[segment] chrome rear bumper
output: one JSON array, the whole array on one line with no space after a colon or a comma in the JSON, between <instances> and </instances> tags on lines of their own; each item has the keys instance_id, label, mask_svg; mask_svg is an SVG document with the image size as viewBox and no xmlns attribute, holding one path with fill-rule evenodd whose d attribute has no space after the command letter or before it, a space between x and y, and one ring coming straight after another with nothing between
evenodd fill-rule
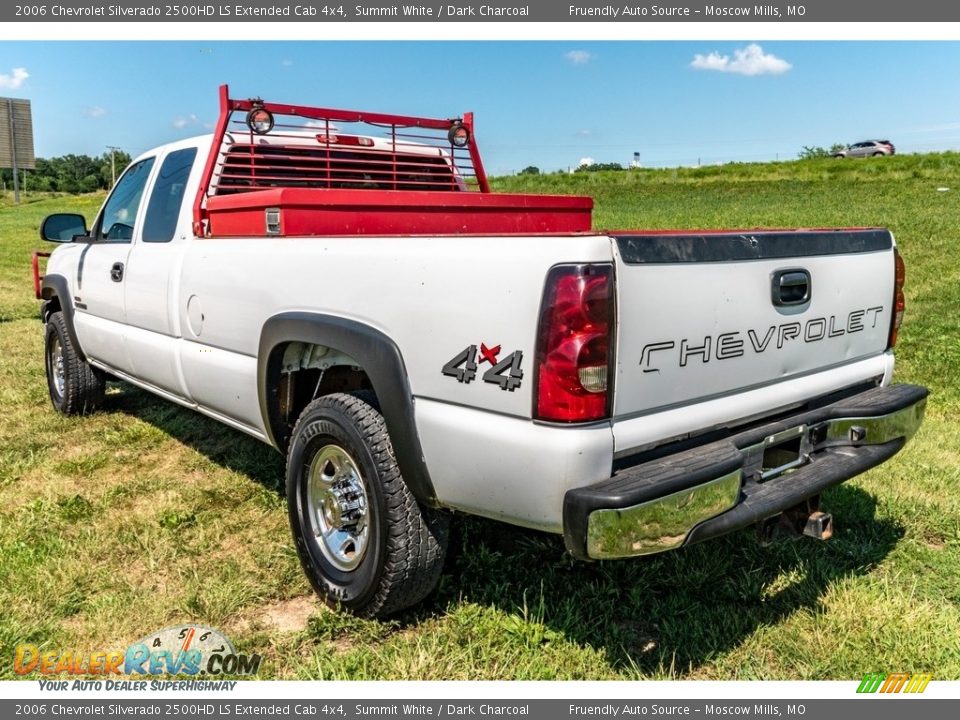
<instances>
[{"instance_id":1,"label":"chrome rear bumper","mask_svg":"<svg viewBox=\"0 0 960 720\"><path fill-rule=\"evenodd\" d=\"M622 471L602 483L568 491L564 505L564 533L567 547L574 555L586 559L622 558L661 552L729 532L780 513L888 459L902 448L921 425L926 403L927 389L911 385L874 388L837 402L733 435L729 438L682 451Z\"/></svg>"}]
</instances>

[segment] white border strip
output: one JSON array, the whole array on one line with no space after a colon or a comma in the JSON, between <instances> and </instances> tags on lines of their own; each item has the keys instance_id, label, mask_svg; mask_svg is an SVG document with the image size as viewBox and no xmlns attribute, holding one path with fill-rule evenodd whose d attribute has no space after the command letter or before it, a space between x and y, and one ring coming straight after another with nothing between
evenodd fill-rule
<instances>
[{"instance_id":1,"label":"white border strip","mask_svg":"<svg viewBox=\"0 0 960 720\"><path fill-rule=\"evenodd\" d=\"M85 41L122 40L126 41L171 39L208 41L319 40L397 40L399 28L404 40L452 41L475 40L548 40L579 41L672 40L745 40L752 39L794 41L825 40L960 40L960 23L856 23L802 22L752 23L720 22L707 23L629 22L517 22L493 21L480 23L458 22L336 22L216 22L204 23L126 22L118 21L102 23L83 22L7 23L0 27L0 40L73 41ZM118 28L122 28L122 38L118 37Z\"/></svg>"}]
</instances>

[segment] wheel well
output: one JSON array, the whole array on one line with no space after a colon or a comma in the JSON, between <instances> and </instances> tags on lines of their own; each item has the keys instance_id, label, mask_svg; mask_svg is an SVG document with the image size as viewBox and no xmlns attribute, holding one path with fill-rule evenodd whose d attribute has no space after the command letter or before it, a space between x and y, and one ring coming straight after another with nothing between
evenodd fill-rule
<instances>
[{"instance_id":1,"label":"wheel well","mask_svg":"<svg viewBox=\"0 0 960 720\"><path fill-rule=\"evenodd\" d=\"M400 350L392 339L378 329L351 319L320 313L291 311L278 314L266 320L261 330L257 356L257 392L265 430L270 443L282 450L287 449L291 426L280 418L280 383L283 373L284 359L293 344L298 344L302 353L309 345L339 354L342 360L334 366L344 366L350 370L335 371L326 382L332 384L336 375L342 375L340 387L348 392L355 388L370 388L375 394L375 400L385 421L401 472L420 503L435 507L439 504L423 457L414 410L414 397ZM311 364L304 365L302 356L287 369L294 372L294 386L309 386L309 376L295 376ZM297 408L296 393L291 392L290 419ZM329 392L330 385L320 383L317 392Z\"/></svg>"},{"instance_id":2,"label":"wheel well","mask_svg":"<svg viewBox=\"0 0 960 720\"><path fill-rule=\"evenodd\" d=\"M270 416L277 420L279 427L275 428L277 444L282 448L286 447L295 424L304 408L314 399L334 393L373 389L367 373L356 360L334 348L317 344L298 342L285 342L274 348L268 365L267 388Z\"/></svg>"},{"instance_id":3,"label":"wheel well","mask_svg":"<svg viewBox=\"0 0 960 720\"><path fill-rule=\"evenodd\" d=\"M41 318L45 323L51 315L62 310L61 303L58 295L54 294L47 297L41 307Z\"/></svg>"}]
</instances>

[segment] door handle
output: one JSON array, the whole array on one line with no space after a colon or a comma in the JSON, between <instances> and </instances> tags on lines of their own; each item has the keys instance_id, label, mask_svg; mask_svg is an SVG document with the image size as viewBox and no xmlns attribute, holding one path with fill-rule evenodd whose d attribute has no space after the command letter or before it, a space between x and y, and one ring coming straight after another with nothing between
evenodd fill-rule
<instances>
[{"instance_id":1,"label":"door handle","mask_svg":"<svg viewBox=\"0 0 960 720\"><path fill-rule=\"evenodd\" d=\"M112 281L117 282L121 282L123 278L124 268L124 264L121 262L115 262L112 266L110 272L110 276Z\"/></svg>"},{"instance_id":2,"label":"door handle","mask_svg":"<svg viewBox=\"0 0 960 720\"><path fill-rule=\"evenodd\" d=\"M775 271L772 277L772 303L776 306L792 306L804 304L810 301L812 286L810 273L801 267L792 269Z\"/></svg>"}]
</instances>

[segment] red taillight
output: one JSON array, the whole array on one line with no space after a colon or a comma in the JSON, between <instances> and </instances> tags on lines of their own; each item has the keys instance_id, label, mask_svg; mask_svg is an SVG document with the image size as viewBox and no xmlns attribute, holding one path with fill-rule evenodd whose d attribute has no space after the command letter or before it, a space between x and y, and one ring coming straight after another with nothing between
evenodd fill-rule
<instances>
[{"instance_id":1,"label":"red taillight","mask_svg":"<svg viewBox=\"0 0 960 720\"><path fill-rule=\"evenodd\" d=\"M898 331L902 323L905 307L905 298L903 290L905 278L905 265L903 260L896 248L894 248L895 268L895 282L893 300L893 314L888 341L888 348L894 347L897 341Z\"/></svg>"},{"instance_id":2,"label":"red taillight","mask_svg":"<svg viewBox=\"0 0 960 720\"><path fill-rule=\"evenodd\" d=\"M614 309L613 296L613 273L611 265L568 265L554 267L548 274L540 318L535 367L537 392L534 401L534 415L537 419L560 422L584 422L604 419L610 416L610 385L612 377Z\"/></svg>"}]
</instances>

